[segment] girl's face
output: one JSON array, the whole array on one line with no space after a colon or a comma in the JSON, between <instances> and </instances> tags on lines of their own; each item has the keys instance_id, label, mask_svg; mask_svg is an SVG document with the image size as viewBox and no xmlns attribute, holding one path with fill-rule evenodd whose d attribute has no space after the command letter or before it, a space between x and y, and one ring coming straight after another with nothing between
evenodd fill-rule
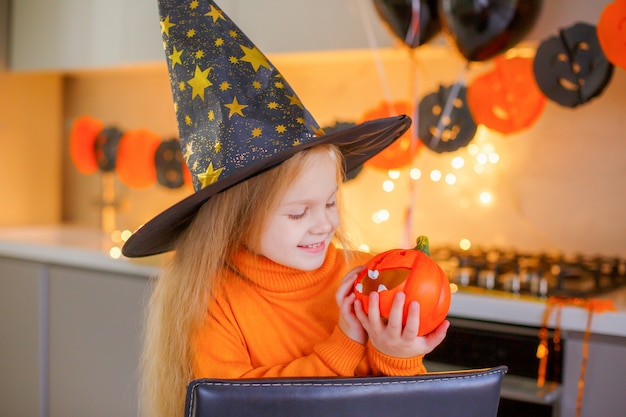
<instances>
[{"instance_id":1,"label":"girl's face","mask_svg":"<svg viewBox=\"0 0 626 417\"><path fill-rule=\"evenodd\" d=\"M258 253L282 265L306 271L317 269L322 265L326 251L339 224L336 197L338 186L336 164L329 152L314 152L306 162L304 168L292 183L268 217L261 238Z\"/></svg>"}]
</instances>

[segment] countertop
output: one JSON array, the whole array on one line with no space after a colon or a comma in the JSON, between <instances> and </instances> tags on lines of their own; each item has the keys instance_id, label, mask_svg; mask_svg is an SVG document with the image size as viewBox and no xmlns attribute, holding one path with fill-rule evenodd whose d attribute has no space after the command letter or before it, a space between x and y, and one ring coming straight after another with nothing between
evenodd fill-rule
<instances>
[{"instance_id":1,"label":"countertop","mask_svg":"<svg viewBox=\"0 0 626 417\"><path fill-rule=\"evenodd\" d=\"M29 261L122 273L148 277L156 275L163 260L162 256L132 260L122 257L115 259L109 254L110 248L122 245L114 241L101 231L69 227L52 226L48 227L16 228L0 229L0 257L20 259ZM477 291L459 291L453 294L450 311L450 316L473 319L540 327L547 304L544 300L527 297L515 297L511 295ZM600 297L611 300L616 307L616 311L593 314L591 327L592 333L614 336L626 337L626 287ZM564 331L577 331L582 332L586 330L589 312L586 308L575 306L564 306L561 313L560 328ZM547 324L552 328L556 325L554 313Z\"/></svg>"}]
</instances>

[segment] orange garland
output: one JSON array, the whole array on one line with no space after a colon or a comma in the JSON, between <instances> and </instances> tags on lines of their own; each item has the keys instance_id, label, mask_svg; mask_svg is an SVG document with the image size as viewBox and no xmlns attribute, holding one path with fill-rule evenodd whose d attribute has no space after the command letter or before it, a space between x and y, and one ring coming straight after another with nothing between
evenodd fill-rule
<instances>
[{"instance_id":1,"label":"orange garland","mask_svg":"<svg viewBox=\"0 0 626 417\"><path fill-rule=\"evenodd\" d=\"M594 313L602 313L608 311L617 311L611 300L587 299L560 297L550 297L547 302L542 321L542 326L539 332L539 337L540 341L537 350L537 357L540 361L539 366L537 382L537 387L542 387L545 383L546 371L549 351L548 338L548 321L553 311L556 310L556 314L553 338L554 350L560 352L560 329L561 311L564 306L570 306L584 308L588 311L587 321L583 341L583 351L581 367L578 383L577 405L576 410L576 416L579 417L581 412L587 363L592 320Z\"/></svg>"}]
</instances>

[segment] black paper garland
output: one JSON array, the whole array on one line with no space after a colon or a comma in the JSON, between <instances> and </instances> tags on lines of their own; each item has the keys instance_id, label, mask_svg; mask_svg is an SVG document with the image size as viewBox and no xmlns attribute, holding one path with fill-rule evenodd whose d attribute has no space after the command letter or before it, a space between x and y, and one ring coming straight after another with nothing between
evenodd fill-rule
<instances>
[{"instance_id":1,"label":"black paper garland","mask_svg":"<svg viewBox=\"0 0 626 417\"><path fill-rule=\"evenodd\" d=\"M116 158L118 146L123 133L121 130L114 126L110 126L104 128L97 136L94 145L94 151L98 167L102 172L110 172L114 170L116 165Z\"/></svg>"},{"instance_id":2,"label":"black paper garland","mask_svg":"<svg viewBox=\"0 0 626 417\"><path fill-rule=\"evenodd\" d=\"M467 89L465 85L453 84L449 86L440 86L438 91L430 93L423 97L419 104L418 111L419 122L418 129L418 136L425 146L438 153L455 151L460 148L465 146L474 138L477 128L467 104Z\"/></svg>"},{"instance_id":3,"label":"black paper garland","mask_svg":"<svg viewBox=\"0 0 626 417\"><path fill-rule=\"evenodd\" d=\"M184 162L180 145L180 141L176 138L162 141L155 153L155 163L157 178L157 182L161 185L167 188L173 189L182 187L184 183L183 166Z\"/></svg>"}]
</instances>

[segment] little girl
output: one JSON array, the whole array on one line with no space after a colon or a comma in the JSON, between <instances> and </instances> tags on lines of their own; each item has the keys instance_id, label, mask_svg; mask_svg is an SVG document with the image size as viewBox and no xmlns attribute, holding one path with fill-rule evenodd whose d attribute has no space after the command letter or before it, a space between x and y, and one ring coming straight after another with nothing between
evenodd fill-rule
<instances>
[{"instance_id":1,"label":"little girl","mask_svg":"<svg viewBox=\"0 0 626 417\"><path fill-rule=\"evenodd\" d=\"M404 294L397 295L387 322L379 314L377 293L372 293L367 313L352 294L352 283L369 256L352 250L341 223L340 186L347 170L354 169L392 143L408 129L411 120L406 115L373 121L326 135L279 72L226 15L211 1L160 0L161 27L168 60L182 149L193 178L195 192L139 228L124 245L123 253L131 258L176 250L155 282L147 312L141 405L146 416L162 417L182 414L186 387L191 379L328 376L411 375L426 372L421 359L444 339L449 323L445 322L429 335L418 337L419 305L412 302L405 327L402 323Z\"/></svg>"}]
</instances>

